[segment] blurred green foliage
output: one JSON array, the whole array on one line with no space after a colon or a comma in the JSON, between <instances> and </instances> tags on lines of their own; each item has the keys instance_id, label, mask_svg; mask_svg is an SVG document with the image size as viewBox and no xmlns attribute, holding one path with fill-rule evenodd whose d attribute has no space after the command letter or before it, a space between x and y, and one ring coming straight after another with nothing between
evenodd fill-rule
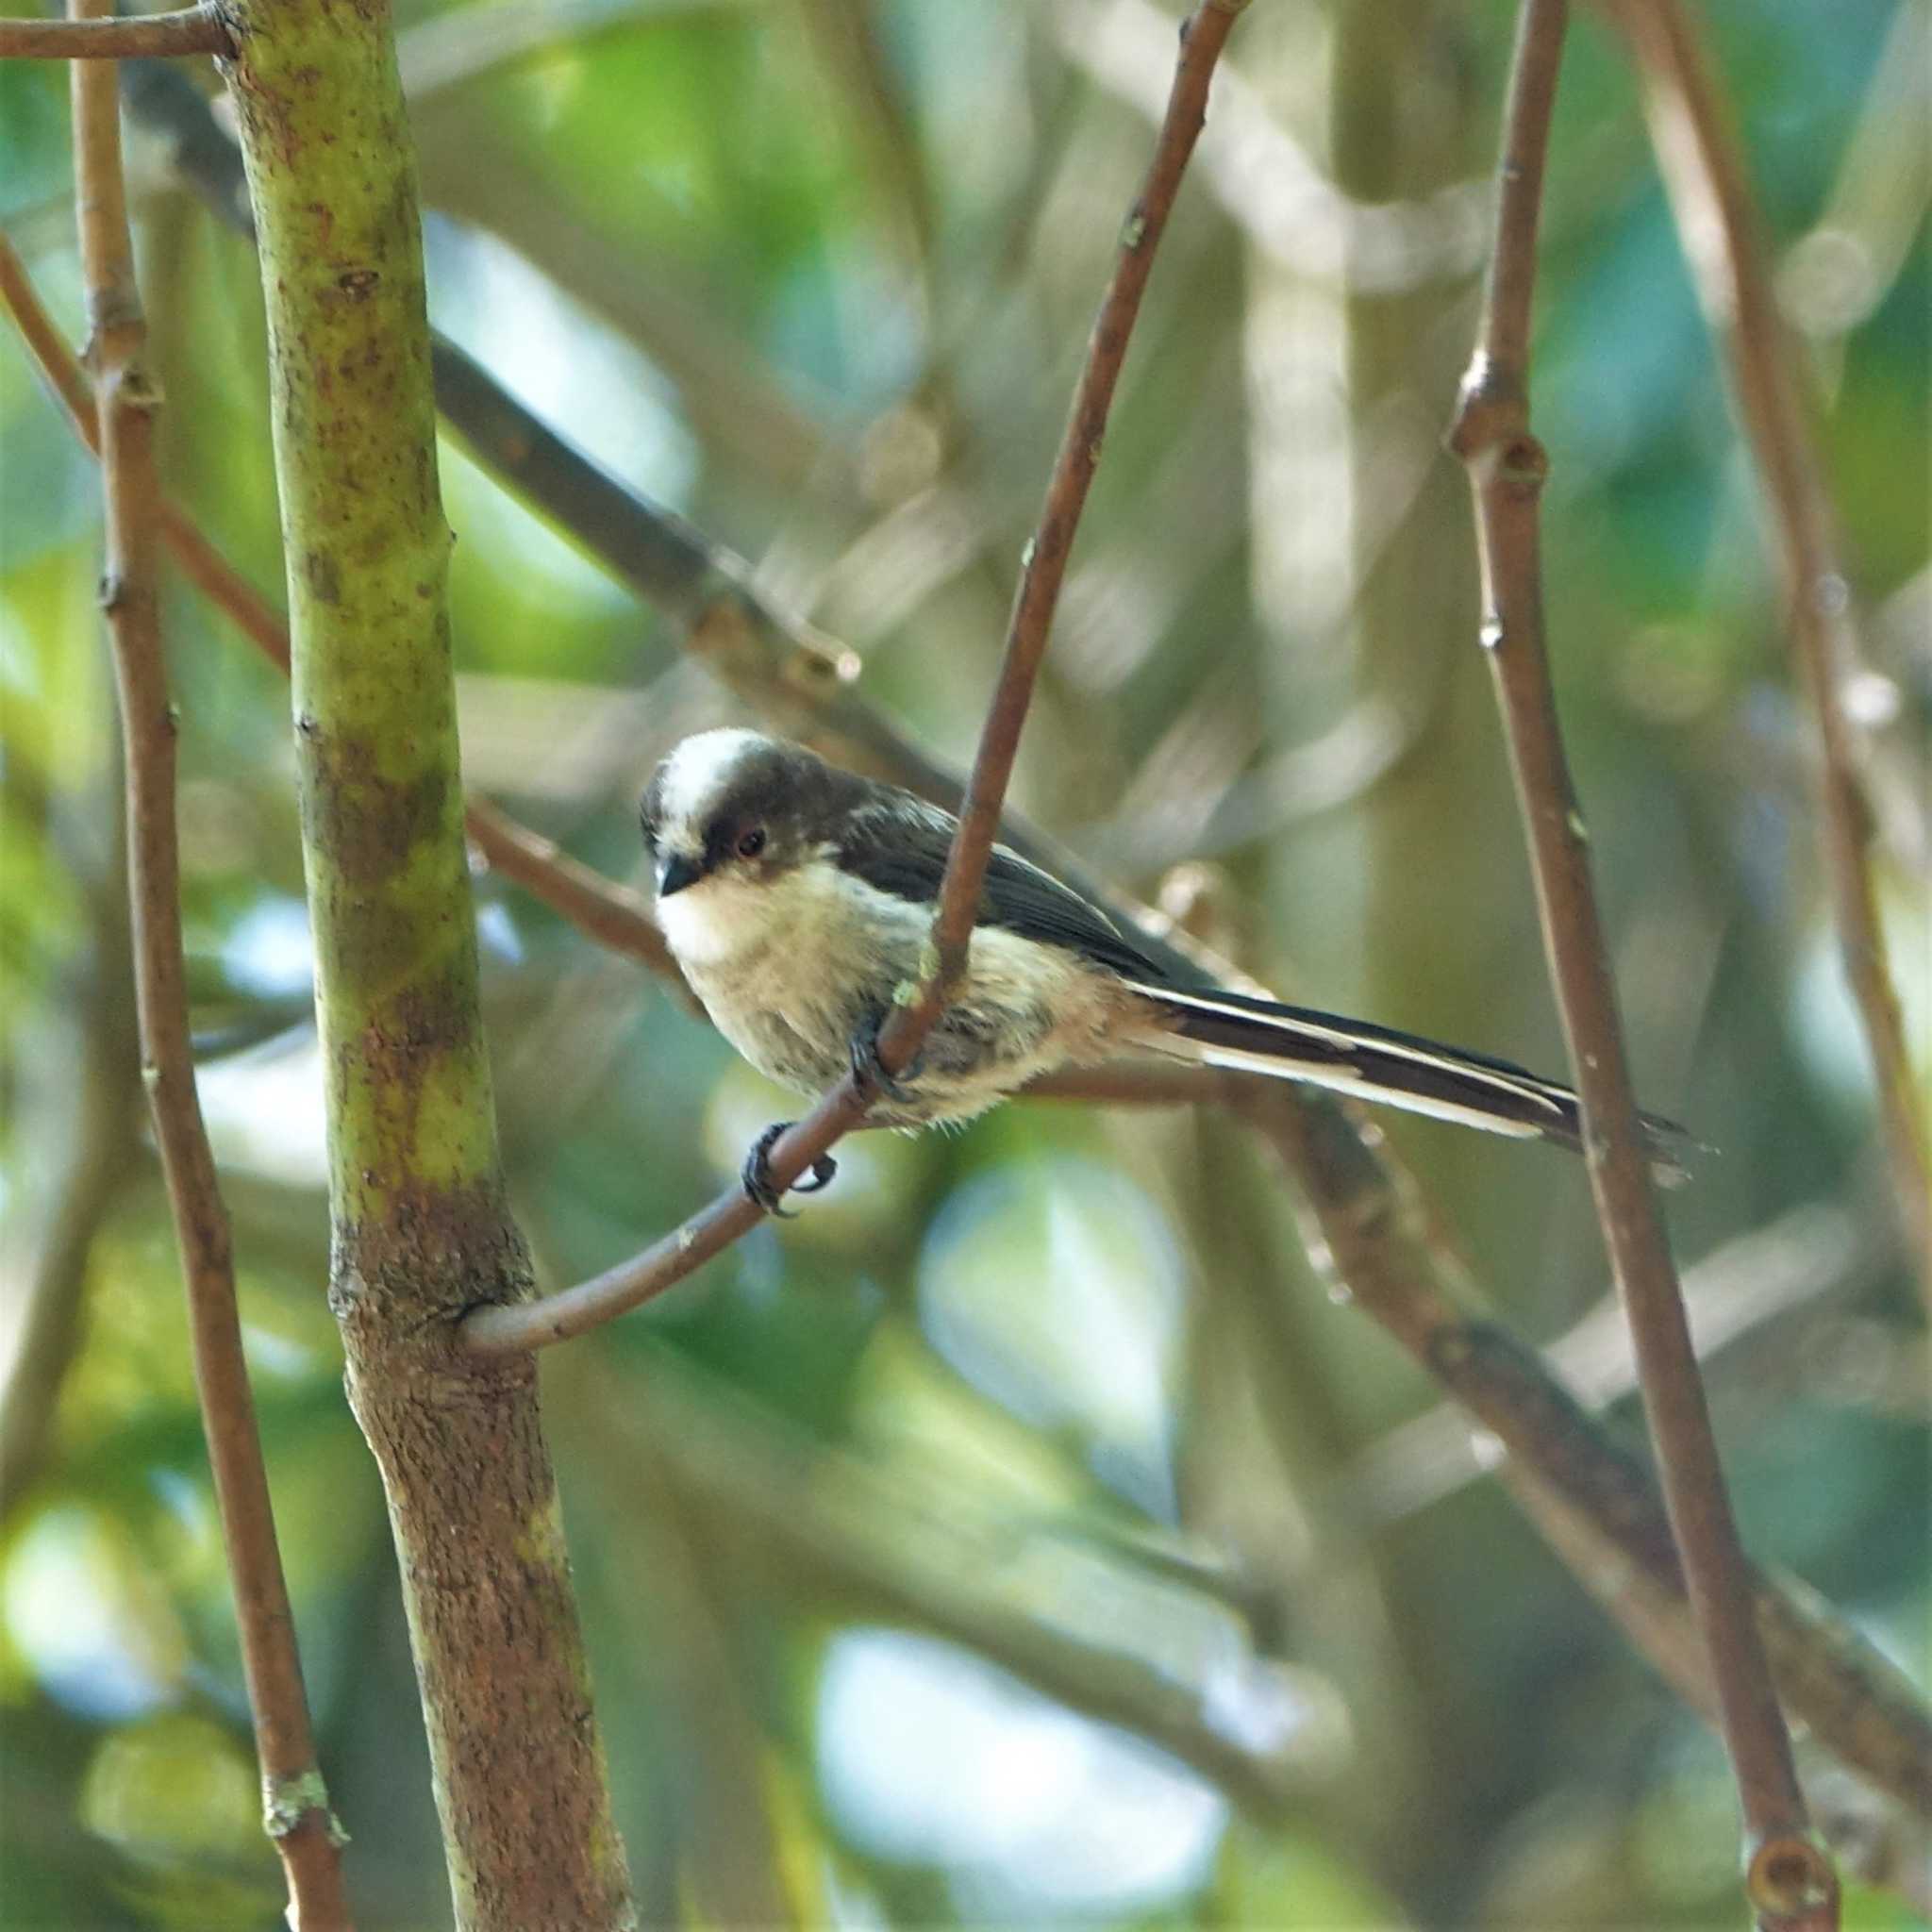
<instances>
[{"instance_id":1,"label":"blurred green foliage","mask_svg":"<svg viewBox=\"0 0 1932 1932\"><path fill-rule=\"evenodd\" d=\"M1165 1115L1012 1107L957 1138L848 1142L838 1189L648 1311L545 1363L599 1707L650 1922L1528 1927L1735 1924L1732 1808L1716 1748L1497 1494L1459 1474L1463 1437L1398 1435L1433 1391L1368 1324L1325 1304L1275 1174L1243 1141ZM546 421L758 564L761 583L861 649L868 690L919 739L967 748L1104 263L1164 84L1172 19L1142 0L405 0L437 320ZM1129 886L1212 860L1203 916L1264 977L1335 1008L1556 1067L1558 1045L1474 634L1463 486L1438 448L1472 320L1510 8L1424 0L1256 8L1157 275L1023 758L1019 801ZM1926 1341L1890 1232L1859 1040L1833 961L1794 702L1748 465L1685 274L1619 46L1581 13L1562 82L1546 225L1537 406L1553 458L1548 593L1567 716L1642 1088L1722 1151L1672 1204L1681 1254L1778 1227L1711 1391L1752 1545L1922 1671L1926 1624ZM1 971L9 1448L26 1442L0 1551L0 1924L265 1926L277 1909L204 1467L171 1237L146 1141L90 1176L101 1123L136 1120L94 476L21 355L0 347ZM375 1473L340 1396L284 687L178 580L167 595L207 1104L237 1226L242 1299L311 1693L366 1932L441 1923L447 1912L413 1687ZM1881 883L1923 1056L1929 987L1922 808L1931 669L1924 0L1710 9L1824 446L1875 681ZM640 1246L716 1188L782 1101L635 970L496 880L476 883L503 1135L520 1217L558 1286ZM471 782L618 876L637 871L632 802L661 752L729 710L662 625L446 449L466 761ZM267 587L279 584L256 270L150 140L131 142L170 490ZM1604 1293L1582 1174L1542 1150L1388 1122L1498 1306L1524 1333L1559 1335ZM49 300L77 324L62 75L0 68L0 213ZM1889 1896L1855 1890L1847 1924L1912 1923Z\"/></svg>"}]
</instances>

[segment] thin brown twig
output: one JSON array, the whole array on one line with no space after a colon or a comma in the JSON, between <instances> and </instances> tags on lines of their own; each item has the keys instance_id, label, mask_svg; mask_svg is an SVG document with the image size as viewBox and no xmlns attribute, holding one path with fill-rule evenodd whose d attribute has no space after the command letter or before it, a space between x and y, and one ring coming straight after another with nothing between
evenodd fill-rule
<instances>
[{"instance_id":1,"label":"thin brown twig","mask_svg":"<svg viewBox=\"0 0 1932 1932\"><path fill-rule=\"evenodd\" d=\"M208 55L226 57L234 51L228 30L213 8L199 5L174 11L127 18L79 16L44 20L0 20L0 58L31 58L83 60Z\"/></svg>"},{"instance_id":2,"label":"thin brown twig","mask_svg":"<svg viewBox=\"0 0 1932 1932\"><path fill-rule=\"evenodd\" d=\"M1728 1501L1676 1273L1660 1215L1624 1055L1607 955L1590 875L1587 838L1564 753L1549 673L1542 611L1539 515L1547 458L1528 424L1529 340L1545 152L1567 19L1567 0L1524 0L1506 116L1494 244L1481 331L1463 385L1451 442L1468 469L1474 496L1485 608L1482 641L1493 675L1527 838L1546 950L1581 1100L1589 1174L1607 1245L1629 1320L1673 1535L1705 1642L1747 1827L1746 1891L1762 1925L1820 1931L1838 1923L1836 1876L1810 1827L1752 1603L1750 1575Z\"/></svg>"},{"instance_id":3,"label":"thin brown twig","mask_svg":"<svg viewBox=\"0 0 1932 1932\"><path fill-rule=\"evenodd\" d=\"M154 460L154 424L161 397L149 366L122 175L117 85L112 68L81 62L72 70L77 205L104 492L107 558L101 584L124 721L130 904L142 1073L184 1267L195 1375L228 1564L264 1792L266 1824L284 1864L292 1917L309 1931L350 1926L339 1857L340 1830L330 1810L316 1757L242 1341L229 1228L196 1092L180 917L175 790L177 720L169 700L159 622L160 500ZM112 0L71 0L77 17Z\"/></svg>"},{"instance_id":4,"label":"thin brown twig","mask_svg":"<svg viewBox=\"0 0 1932 1932\"><path fill-rule=\"evenodd\" d=\"M984 878L1036 675L1046 646L1060 582L1098 458L1110 404L1155 253L1200 129L1215 63L1245 0L1202 0L1186 24L1170 102L1145 180L1124 225L1034 537L1027 546L997 680L941 888L922 988L911 1002L895 1007L877 1039L878 1058L889 1074L904 1068L939 1018L964 966ZM736 1187L631 1261L541 1301L479 1308L462 1325L467 1345L477 1354L502 1355L538 1347L586 1332L673 1286L756 1224L765 1211ZM767 1157L771 1183L781 1193L862 1118L874 1097L872 1081L855 1071L777 1140Z\"/></svg>"},{"instance_id":5,"label":"thin brown twig","mask_svg":"<svg viewBox=\"0 0 1932 1932\"><path fill-rule=\"evenodd\" d=\"M1928 1309L1932 1309L1932 1177L1909 1055L1872 877L1872 845L1877 818L1867 791L1867 749L1845 699L1864 670L1853 605L1801 371L1778 307L1730 116L1689 16L1672 0L1622 0L1610 9L1635 55L1657 160L1705 315L1728 359L1738 412L1760 473L1786 602L1791 646L1818 735L1814 768L1823 858L1844 969L1874 1070L1882 1131L1901 1213Z\"/></svg>"}]
</instances>

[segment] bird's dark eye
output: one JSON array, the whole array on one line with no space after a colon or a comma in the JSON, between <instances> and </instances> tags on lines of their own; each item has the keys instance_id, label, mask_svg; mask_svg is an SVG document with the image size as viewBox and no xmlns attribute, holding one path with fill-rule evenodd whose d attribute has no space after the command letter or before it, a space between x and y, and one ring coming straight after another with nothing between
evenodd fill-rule
<instances>
[{"instance_id":1,"label":"bird's dark eye","mask_svg":"<svg viewBox=\"0 0 1932 1932\"><path fill-rule=\"evenodd\" d=\"M748 859L756 858L766 847L767 836L763 828L754 826L740 834L735 844L736 853L741 858Z\"/></svg>"}]
</instances>

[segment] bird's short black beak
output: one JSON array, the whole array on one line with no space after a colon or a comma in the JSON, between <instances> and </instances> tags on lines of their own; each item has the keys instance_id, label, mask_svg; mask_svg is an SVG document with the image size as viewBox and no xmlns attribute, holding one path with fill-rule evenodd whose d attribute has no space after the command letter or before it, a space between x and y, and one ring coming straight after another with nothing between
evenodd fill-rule
<instances>
[{"instance_id":1,"label":"bird's short black beak","mask_svg":"<svg viewBox=\"0 0 1932 1932\"><path fill-rule=\"evenodd\" d=\"M665 855L660 861L658 875L657 891L659 898L668 897L698 881L703 874L699 864L678 854L671 853Z\"/></svg>"}]
</instances>

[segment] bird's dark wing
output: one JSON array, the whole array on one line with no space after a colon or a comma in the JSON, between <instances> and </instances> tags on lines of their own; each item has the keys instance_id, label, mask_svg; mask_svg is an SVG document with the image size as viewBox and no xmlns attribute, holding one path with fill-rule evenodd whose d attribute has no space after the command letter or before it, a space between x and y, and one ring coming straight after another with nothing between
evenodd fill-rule
<instances>
[{"instance_id":1,"label":"bird's dark wing","mask_svg":"<svg viewBox=\"0 0 1932 1932\"><path fill-rule=\"evenodd\" d=\"M1008 930L1037 941L1059 946L1127 976L1160 983L1170 976L1102 911L1053 876L1002 845L992 849L975 923ZM841 869L879 891L929 908L936 904L954 831L955 819L937 808L900 794L879 808L856 811L842 824L837 861Z\"/></svg>"}]
</instances>

